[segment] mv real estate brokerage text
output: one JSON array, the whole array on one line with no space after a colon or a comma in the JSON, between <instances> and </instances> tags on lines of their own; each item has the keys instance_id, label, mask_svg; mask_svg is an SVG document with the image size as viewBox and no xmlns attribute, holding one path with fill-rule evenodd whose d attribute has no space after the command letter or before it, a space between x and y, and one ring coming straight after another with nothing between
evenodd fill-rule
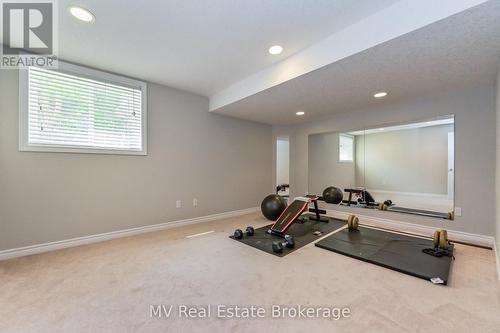
<instances>
[{"instance_id":1,"label":"mv real estate brokerage text","mask_svg":"<svg viewBox=\"0 0 500 333\"><path fill-rule=\"evenodd\" d=\"M160 304L158 305L150 305L149 312L150 318L163 319L173 319L177 318L192 319L208 319L212 318L227 319L248 319L271 318L282 319L289 318L294 319L321 318L335 320L352 317L350 308L346 307L312 306L296 305L272 305L268 306L250 305L226 305L222 304L216 305L209 304L203 305L186 305Z\"/></svg>"}]
</instances>

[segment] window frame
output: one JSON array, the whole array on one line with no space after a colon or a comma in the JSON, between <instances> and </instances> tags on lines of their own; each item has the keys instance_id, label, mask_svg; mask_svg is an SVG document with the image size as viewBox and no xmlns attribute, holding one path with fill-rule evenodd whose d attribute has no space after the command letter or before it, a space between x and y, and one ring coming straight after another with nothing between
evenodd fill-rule
<instances>
[{"instance_id":1,"label":"window frame","mask_svg":"<svg viewBox=\"0 0 500 333\"><path fill-rule=\"evenodd\" d=\"M64 73L108 83L115 84L141 90L141 150L129 150L89 147L75 147L53 144L48 145L34 144L29 144L29 73L28 69L19 69L19 151L24 152L44 152L67 153L100 154L123 155L138 155L147 156L147 150L147 83L145 82L81 66L59 61L58 64L58 69L53 71Z\"/></svg>"},{"instance_id":2,"label":"window frame","mask_svg":"<svg viewBox=\"0 0 500 333\"><path fill-rule=\"evenodd\" d=\"M350 134L345 134L341 133L343 134L339 134L338 145L338 161L341 163L354 163L355 155L355 136L349 135ZM352 140L352 151L351 149L352 155L352 159L349 160L341 159L341 137L343 137L348 138Z\"/></svg>"}]
</instances>

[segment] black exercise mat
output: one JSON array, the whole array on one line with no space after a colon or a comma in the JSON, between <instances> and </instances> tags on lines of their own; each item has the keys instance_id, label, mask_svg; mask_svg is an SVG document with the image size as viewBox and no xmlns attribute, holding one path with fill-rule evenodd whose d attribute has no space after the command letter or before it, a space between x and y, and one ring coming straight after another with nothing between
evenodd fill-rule
<instances>
[{"instance_id":1,"label":"black exercise mat","mask_svg":"<svg viewBox=\"0 0 500 333\"><path fill-rule=\"evenodd\" d=\"M354 231L342 230L314 244L321 248L384 267L417 277L428 280L432 278L439 278L443 280L443 284L447 284L452 258L447 256L441 257L436 257L423 253L422 250L428 248L433 248L433 241L406 235L397 234L385 231L363 227ZM453 252L453 245L450 245L451 254Z\"/></svg>"},{"instance_id":2,"label":"black exercise mat","mask_svg":"<svg viewBox=\"0 0 500 333\"><path fill-rule=\"evenodd\" d=\"M294 222L288 229L286 233L294 237L295 243L295 247L291 249L285 247L282 253L274 253L272 249L272 241L279 241L283 242L284 238L274 235L268 234L267 231L271 228L272 224L256 229L254 236L246 236L245 232L242 240L234 239L238 241L271 254L281 257L285 256L290 253L346 225L344 220L329 218L329 223L311 220L304 222ZM317 236L313 234L316 231L322 231L321 235ZM232 235L229 237L235 239Z\"/></svg>"}]
</instances>

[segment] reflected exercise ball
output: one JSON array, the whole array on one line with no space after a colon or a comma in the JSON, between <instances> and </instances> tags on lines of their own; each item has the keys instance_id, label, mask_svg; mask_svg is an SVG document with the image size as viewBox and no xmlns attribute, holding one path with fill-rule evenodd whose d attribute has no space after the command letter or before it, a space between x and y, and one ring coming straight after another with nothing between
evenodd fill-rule
<instances>
[{"instance_id":1,"label":"reflected exercise ball","mask_svg":"<svg viewBox=\"0 0 500 333\"><path fill-rule=\"evenodd\" d=\"M287 202L285 198L276 194L270 194L264 198L261 204L261 210L263 215L268 219L275 222L287 206Z\"/></svg>"},{"instance_id":2,"label":"reflected exercise ball","mask_svg":"<svg viewBox=\"0 0 500 333\"><path fill-rule=\"evenodd\" d=\"M343 191L340 189L336 187L332 186L326 188L323 192L323 198L326 203L334 204L338 204L342 202L343 196Z\"/></svg>"}]
</instances>

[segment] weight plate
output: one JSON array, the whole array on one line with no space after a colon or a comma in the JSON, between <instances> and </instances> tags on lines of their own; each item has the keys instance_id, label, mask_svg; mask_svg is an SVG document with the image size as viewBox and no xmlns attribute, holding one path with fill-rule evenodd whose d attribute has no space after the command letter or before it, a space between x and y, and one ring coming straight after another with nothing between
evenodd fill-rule
<instances>
[{"instance_id":1,"label":"weight plate","mask_svg":"<svg viewBox=\"0 0 500 333\"><path fill-rule=\"evenodd\" d=\"M356 230L358 227L359 223L359 219L354 215L349 215L347 221L349 231L350 230Z\"/></svg>"},{"instance_id":2,"label":"weight plate","mask_svg":"<svg viewBox=\"0 0 500 333\"><path fill-rule=\"evenodd\" d=\"M439 240L440 232L436 230L434 233L433 238L433 243L434 247L438 247L439 245Z\"/></svg>"},{"instance_id":3,"label":"weight plate","mask_svg":"<svg viewBox=\"0 0 500 333\"><path fill-rule=\"evenodd\" d=\"M440 234L440 238L442 238L448 242L448 239L447 230L443 230L445 229L441 230Z\"/></svg>"},{"instance_id":4,"label":"weight plate","mask_svg":"<svg viewBox=\"0 0 500 333\"><path fill-rule=\"evenodd\" d=\"M443 249L447 249L448 247L448 245L447 234L445 230L441 230L439 233L439 248Z\"/></svg>"},{"instance_id":5,"label":"weight plate","mask_svg":"<svg viewBox=\"0 0 500 333\"><path fill-rule=\"evenodd\" d=\"M356 216L354 216L351 223L351 226L353 230L357 230L359 225L359 218Z\"/></svg>"}]
</instances>

